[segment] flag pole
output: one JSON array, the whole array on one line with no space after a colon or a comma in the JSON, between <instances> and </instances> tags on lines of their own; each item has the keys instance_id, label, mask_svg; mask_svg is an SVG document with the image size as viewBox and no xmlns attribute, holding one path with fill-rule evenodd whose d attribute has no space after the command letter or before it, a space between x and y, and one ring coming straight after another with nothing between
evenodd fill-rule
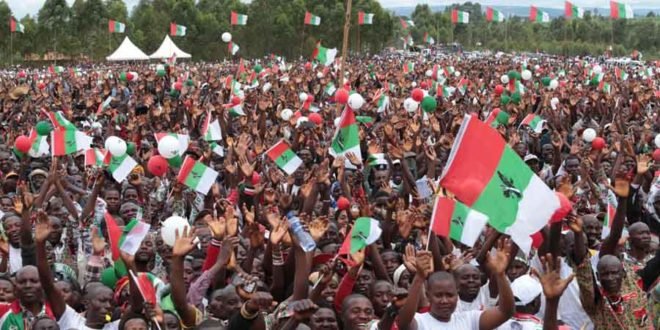
<instances>
[{"instance_id":1,"label":"flag pole","mask_svg":"<svg viewBox=\"0 0 660 330\"><path fill-rule=\"evenodd\" d=\"M347 3L345 15L345 20L343 36L342 53L340 68L339 77L339 81L342 86L344 85L344 64L348 55L347 50L348 52L348 40L350 29L350 22L351 14L352 0L347 0Z\"/></svg>"},{"instance_id":2,"label":"flag pole","mask_svg":"<svg viewBox=\"0 0 660 330\"><path fill-rule=\"evenodd\" d=\"M14 57L13 48L13 38L14 32L10 31L10 53L11 51L10 58L10 65L13 66L13 55Z\"/></svg>"},{"instance_id":3,"label":"flag pole","mask_svg":"<svg viewBox=\"0 0 660 330\"><path fill-rule=\"evenodd\" d=\"M304 47L305 33L305 29L306 25L304 21L303 25L301 41L300 52L301 50L301 57L305 56L304 55Z\"/></svg>"},{"instance_id":4,"label":"flag pole","mask_svg":"<svg viewBox=\"0 0 660 330\"><path fill-rule=\"evenodd\" d=\"M359 54L361 50L360 39L360 25L358 21L357 28L357 53Z\"/></svg>"}]
</instances>

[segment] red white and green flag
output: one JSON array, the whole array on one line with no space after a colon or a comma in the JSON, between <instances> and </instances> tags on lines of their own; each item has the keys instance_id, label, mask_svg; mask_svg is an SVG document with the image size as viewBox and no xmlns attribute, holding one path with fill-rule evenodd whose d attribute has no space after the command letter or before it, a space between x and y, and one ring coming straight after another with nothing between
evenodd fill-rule
<instances>
[{"instance_id":1,"label":"red white and green flag","mask_svg":"<svg viewBox=\"0 0 660 330\"><path fill-rule=\"evenodd\" d=\"M318 41L316 47L314 50L312 55L312 59L317 61L321 64L327 66L333 63L338 52L336 48L330 49L326 48L322 46L320 41Z\"/></svg>"},{"instance_id":2,"label":"red white and green flag","mask_svg":"<svg viewBox=\"0 0 660 330\"><path fill-rule=\"evenodd\" d=\"M134 159L127 154L123 154L125 155L119 157L111 156L110 161L107 168L110 173L115 180L120 183L126 179L126 178L138 164Z\"/></svg>"},{"instance_id":3,"label":"red white and green flag","mask_svg":"<svg viewBox=\"0 0 660 330\"><path fill-rule=\"evenodd\" d=\"M62 66L56 66L53 65L49 66L48 70L50 74L59 74L64 72L65 70L66 69Z\"/></svg>"},{"instance_id":4,"label":"red white and green flag","mask_svg":"<svg viewBox=\"0 0 660 330\"><path fill-rule=\"evenodd\" d=\"M451 97L452 92L451 88L441 84L437 84L436 89L436 96L448 98L450 95Z\"/></svg>"},{"instance_id":5,"label":"red white and green flag","mask_svg":"<svg viewBox=\"0 0 660 330\"><path fill-rule=\"evenodd\" d=\"M277 166L289 175L291 175L302 165L302 161L290 147L288 143L284 140L280 140L268 150L266 151L266 155L274 162L278 165Z\"/></svg>"},{"instance_id":6,"label":"red white and green flag","mask_svg":"<svg viewBox=\"0 0 660 330\"><path fill-rule=\"evenodd\" d=\"M414 71L415 63L411 61L406 61L404 64L403 69L403 73L406 74L410 73Z\"/></svg>"},{"instance_id":7,"label":"red white and green flag","mask_svg":"<svg viewBox=\"0 0 660 330\"><path fill-rule=\"evenodd\" d=\"M108 29L110 33L124 33L125 31L125 24L114 20L109 20L108 23Z\"/></svg>"},{"instance_id":8,"label":"red white and green flag","mask_svg":"<svg viewBox=\"0 0 660 330\"><path fill-rule=\"evenodd\" d=\"M104 214L104 218L106 225L107 235L110 242L111 255L114 262L120 259L120 241L122 237L123 232L121 227L119 227L116 221L111 214L106 211Z\"/></svg>"},{"instance_id":9,"label":"red white and green flag","mask_svg":"<svg viewBox=\"0 0 660 330\"><path fill-rule=\"evenodd\" d=\"M318 16L316 16L309 12L306 12L305 15L304 20L304 24L307 25L312 25L316 26L320 25L321 21L321 18Z\"/></svg>"},{"instance_id":10,"label":"red white and green flag","mask_svg":"<svg viewBox=\"0 0 660 330\"><path fill-rule=\"evenodd\" d=\"M502 22L505 20L505 16L502 12L492 8L493 7L487 7L486 14L486 18L488 22Z\"/></svg>"},{"instance_id":11,"label":"red white and green flag","mask_svg":"<svg viewBox=\"0 0 660 330\"><path fill-rule=\"evenodd\" d=\"M231 25L246 25L248 20L248 16L249 15L239 14L233 11L231 13Z\"/></svg>"},{"instance_id":12,"label":"red white and green flag","mask_svg":"<svg viewBox=\"0 0 660 330\"><path fill-rule=\"evenodd\" d=\"M544 23L550 22L550 17L549 13L543 11L538 9L536 6L531 6L530 9L530 20L531 22Z\"/></svg>"},{"instance_id":13,"label":"red white and green flag","mask_svg":"<svg viewBox=\"0 0 660 330\"><path fill-rule=\"evenodd\" d=\"M228 45L228 51L232 56L237 54L236 53L240 50L240 46L233 42L229 42Z\"/></svg>"},{"instance_id":14,"label":"red white and green flag","mask_svg":"<svg viewBox=\"0 0 660 330\"><path fill-rule=\"evenodd\" d=\"M216 171L197 161L189 156L187 156L184 160L177 177L177 181L196 191L204 195L206 195L214 182L215 182L218 175Z\"/></svg>"},{"instance_id":15,"label":"red white and green flag","mask_svg":"<svg viewBox=\"0 0 660 330\"><path fill-rule=\"evenodd\" d=\"M608 94L612 93L611 92L611 85L604 80L599 81L598 90Z\"/></svg>"},{"instance_id":16,"label":"red white and green flag","mask_svg":"<svg viewBox=\"0 0 660 330\"><path fill-rule=\"evenodd\" d=\"M405 20L401 18L400 19L400 23L403 29L408 29L410 27L414 27L415 25L413 20Z\"/></svg>"},{"instance_id":17,"label":"red white and green flag","mask_svg":"<svg viewBox=\"0 0 660 330\"><path fill-rule=\"evenodd\" d=\"M453 24L457 24L460 23L465 24L469 23L469 14L468 12L460 11L456 9L452 9L452 15L451 19Z\"/></svg>"},{"instance_id":18,"label":"red white and green flag","mask_svg":"<svg viewBox=\"0 0 660 330\"><path fill-rule=\"evenodd\" d=\"M384 112L388 109L389 109L390 104L390 100L389 96L384 93L381 93L377 100L377 112L380 113Z\"/></svg>"},{"instance_id":19,"label":"red white and green flag","mask_svg":"<svg viewBox=\"0 0 660 330\"><path fill-rule=\"evenodd\" d=\"M514 241L523 251L528 252L531 246L531 235L537 232L546 225L560 205L558 197L523 161L498 133L475 116L465 116L456 138L440 181L441 186L453 193L456 198L470 208L486 215L489 219L488 223L499 232L510 235Z\"/></svg>"},{"instance_id":20,"label":"red white and green flag","mask_svg":"<svg viewBox=\"0 0 660 330\"><path fill-rule=\"evenodd\" d=\"M372 13L366 13L362 11L361 10L358 14L358 24L361 25L372 25L373 23L374 14Z\"/></svg>"},{"instance_id":21,"label":"red white and green flag","mask_svg":"<svg viewBox=\"0 0 660 330\"><path fill-rule=\"evenodd\" d=\"M546 121L541 116L534 114L528 114L523 120L520 125L521 126L525 125L530 127L535 133L541 133L544 125Z\"/></svg>"},{"instance_id":22,"label":"red white and green flag","mask_svg":"<svg viewBox=\"0 0 660 330\"><path fill-rule=\"evenodd\" d=\"M175 23L171 23L170 26L170 35L173 36L185 36L186 34L187 27L182 25L179 25Z\"/></svg>"},{"instance_id":23,"label":"red white and green flag","mask_svg":"<svg viewBox=\"0 0 660 330\"><path fill-rule=\"evenodd\" d=\"M138 251L140 247L142 242L149 232L151 225L139 220L134 220L129 223L130 227L127 233L125 234L121 243L120 250L130 255L134 255Z\"/></svg>"},{"instance_id":24,"label":"red white and green flag","mask_svg":"<svg viewBox=\"0 0 660 330\"><path fill-rule=\"evenodd\" d=\"M490 113L485 122L488 125L494 128L496 128L501 125L504 126L508 125L509 120L510 116L507 112L504 111L499 108L494 108Z\"/></svg>"},{"instance_id":25,"label":"red white and green flag","mask_svg":"<svg viewBox=\"0 0 660 330\"><path fill-rule=\"evenodd\" d=\"M334 157L342 156L351 151L361 162L361 156L359 134L359 130L353 110L347 106L344 110L340 118L339 124L336 130L328 153Z\"/></svg>"},{"instance_id":26,"label":"red white and green flag","mask_svg":"<svg viewBox=\"0 0 660 330\"><path fill-rule=\"evenodd\" d=\"M469 80L466 78L461 78L457 86L457 89L464 95L467 91L467 89L469 85Z\"/></svg>"},{"instance_id":27,"label":"red white and green flag","mask_svg":"<svg viewBox=\"0 0 660 330\"><path fill-rule=\"evenodd\" d=\"M611 230L611 225L616 213L616 209L617 207L615 198L611 198L608 196L607 210L603 222L603 226L601 235L601 239L606 239L609 234ZM608 193L609 196L609 190Z\"/></svg>"},{"instance_id":28,"label":"red white and green flag","mask_svg":"<svg viewBox=\"0 0 660 330\"><path fill-rule=\"evenodd\" d=\"M339 255L349 255L357 252L376 242L380 237L382 233L382 229L380 228L379 221L375 219L367 217L357 218L350 232L346 237L338 252Z\"/></svg>"},{"instance_id":29,"label":"red white and green flag","mask_svg":"<svg viewBox=\"0 0 660 330\"><path fill-rule=\"evenodd\" d=\"M565 1L565 14L566 18L583 18L584 16L584 9L580 7L575 6L574 4L569 1Z\"/></svg>"},{"instance_id":30,"label":"red white and green flag","mask_svg":"<svg viewBox=\"0 0 660 330\"><path fill-rule=\"evenodd\" d=\"M333 82L329 82L325 87L324 90L324 92L326 95L333 96L337 89Z\"/></svg>"},{"instance_id":31,"label":"red white and green flag","mask_svg":"<svg viewBox=\"0 0 660 330\"><path fill-rule=\"evenodd\" d=\"M488 217L480 212L469 208L462 203L446 197L438 196L435 201L430 224L430 229L437 235L450 238L466 245L472 247L480 235L488 221Z\"/></svg>"},{"instance_id":32,"label":"red white and green flag","mask_svg":"<svg viewBox=\"0 0 660 330\"><path fill-rule=\"evenodd\" d=\"M32 129L29 134L29 138L32 142L30 150L28 152L29 156L33 158L40 158L49 155L50 146L47 141L47 136L42 136L38 135L35 129Z\"/></svg>"},{"instance_id":33,"label":"red white and green flag","mask_svg":"<svg viewBox=\"0 0 660 330\"><path fill-rule=\"evenodd\" d=\"M618 67L615 67L615 75L619 80L624 81L628 79L628 73L624 70Z\"/></svg>"},{"instance_id":34,"label":"red white and green flag","mask_svg":"<svg viewBox=\"0 0 660 330\"><path fill-rule=\"evenodd\" d=\"M410 34L407 36L402 38L404 42L404 48L407 44L407 46L413 46L414 44L414 42L412 37Z\"/></svg>"},{"instance_id":35,"label":"red white and green flag","mask_svg":"<svg viewBox=\"0 0 660 330\"><path fill-rule=\"evenodd\" d=\"M443 72L445 77L450 77L450 75L454 74L455 70L456 69L452 66L448 66L444 68Z\"/></svg>"},{"instance_id":36,"label":"red white and green flag","mask_svg":"<svg viewBox=\"0 0 660 330\"><path fill-rule=\"evenodd\" d=\"M24 33L25 31L24 25L17 21L14 17L10 17L10 32L15 32Z\"/></svg>"},{"instance_id":37,"label":"red white and green flag","mask_svg":"<svg viewBox=\"0 0 660 330\"><path fill-rule=\"evenodd\" d=\"M175 137L179 142L179 153L181 156L184 154L188 147L190 139L188 135L184 134L168 133L154 133L154 136L157 142L158 142L164 137L169 135Z\"/></svg>"},{"instance_id":38,"label":"red white and green flag","mask_svg":"<svg viewBox=\"0 0 660 330\"><path fill-rule=\"evenodd\" d=\"M99 148L89 148L85 153L85 166L96 166L100 167L109 165L111 156L110 153L103 149Z\"/></svg>"},{"instance_id":39,"label":"red white and green flag","mask_svg":"<svg viewBox=\"0 0 660 330\"><path fill-rule=\"evenodd\" d=\"M55 130L59 129L66 130L75 130L75 125L68 121L65 117L62 111L52 112L42 109L41 112L47 116L50 120Z\"/></svg>"},{"instance_id":40,"label":"red white and green flag","mask_svg":"<svg viewBox=\"0 0 660 330\"><path fill-rule=\"evenodd\" d=\"M633 9L630 5L614 1L610 1L610 17L614 19L629 19L634 17Z\"/></svg>"},{"instance_id":41,"label":"red white and green flag","mask_svg":"<svg viewBox=\"0 0 660 330\"><path fill-rule=\"evenodd\" d=\"M51 132L51 139L52 147L51 154L54 156L62 156L71 154L89 149L92 142L92 138L77 130L73 129L64 130L62 129L56 129Z\"/></svg>"},{"instance_id":42,"label":"red white and green flag","mask_svg":"<svg viewBox=\"0 0 660 330\"><path fill-rule=\"evenodd\" d=\"M202 128L202 135L204 136L204 140L209 141L213 141L222 140L221 128L218 120L211 121L211 115L208 111L204 124Z\"/></svg>"},{"instance_id":43,"label":"red white and green flag","mask_svg":"<svg viewBox=\"0 0 660 330\"><path fill-rule=\"evenodd\" d=\"M424 42L430 44L434 44L435 42L435 40L430 36L428 32L425 32L424 37Z\"/></svg>"}]
</instances>

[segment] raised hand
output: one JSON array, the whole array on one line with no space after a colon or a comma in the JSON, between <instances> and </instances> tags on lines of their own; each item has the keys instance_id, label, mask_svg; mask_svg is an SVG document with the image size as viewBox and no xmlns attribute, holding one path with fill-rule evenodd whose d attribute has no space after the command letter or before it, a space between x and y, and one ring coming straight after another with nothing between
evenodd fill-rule
<instances>
[{"instance_id":1,"label":"raised hand","mask_svg":"<svg viewBox=\"0 0 660 330\"><path fill-rule=\"evenodd\" d=\"M38 243L44 243L47 239L50 234L51 234L52 230L49 219L47 215L44 211L39 211L37 214L37 219L35 227L35 241Z\"/></svg>"},{"instance_id":2,"label":"raised hand","mask_svg":"<svg viewBox=\"0 0 660 330\"><path fill-rule=\"evenodd\" d=\"M415 248L412 244L408 244L405 248L405 253L403 256L403 261L404 265L408 271L408 272L413 273L417 272L416 271L416 252Z\"/></svg>"},{"instance_id":3,"label":"raised hand","mask_svg":"<svg viewBox=\"0 0 660 330\"><path fill-rule=\"evenodd\" d=\"M212 234L214 238L218 240L222 240L225 235L226 235L227 225L226 219L223 217L212 217L206 221L206 223Z\"/></svg>"},{"instance_id":4,"label":"raised hand","mask_svg":"<svg viewBox=\"0 0 660 330\"><path fill-rule=\"evenodd\" d=\"M346 155L347 158L351 164L357 167L361 167L361 163L358 158L354 153L350 152L346 153Z\"/></svg>"},{"instance_id":5,"label":"raised hand","mask_svg":"<svg viewBox=\"0 0 660 330\"><path fill-rule=\"evenodd\" d=\"M293 317L299 322L305 321L311 317L319 308L312 300L308 299L303 299L305 300L294 301L288 306L294 313Z\"/></svg>"},{"instance_id":6,"label":"raised hand","mask_svg":"<svg viewBox=\"0 0 660 330\"><path fill-rule=\"evenodd\" d=\"M195 234L195 230L190 228L191 227L186 226L180 234L178 228L175 232L175 242L172 251L172 257L184 257L193 250L195 246L194 241L196 237Z\"/></svg>"},{"instance_id":7,"label":"raised hand","mask_svg":"<svg viewBox=\"0 0 660 330\"><path fill-rule=\"evenodd\" d=\"M511 249L511 244L510 239L506 238L500 238L497 243L497 247L495 255L488 253L486 259L487 264L486 265L492 274L500 275L505 272L509 262Z\"/></svg>"},{"instance_id":8,"label":"raised hand","mask_svg":"<svg viewBox=\"0 0 660 330\"><path fill-rule=\"evenodd\" d=\"M582 233L583 227L583 222L582 217L579 217L574 214L570 213L566 216L566 221L568 225L571 230L572 231L577 234Z\"/></svg>"},{"instance_id":9,"label":"raised hand","mask_svg":"<svg viewBox=\"0 0 660 330\"><path fill-rule=\"evenodd\" d=\"M553 258L552 254L548 253L545 257L541 255L540 259L543 267L544 274L540 275L535 268L531 268L532 273L537 277L538 277L542 285L544 294L547 299L559 299L569 284L574 279L574 275L572 272L566 279L561 279L560 274L561 263L558 258Z\"/></svg>"},{"instance_id":10,"label":"raised hand","mask_svg":"<svg viewBox=\"0 0 660 330\"><path fill-rule=\"evenodd\" d=\"M255 292L246 303L246 309L251 313L255 313L259 311L269 311L272 306L273 298L271 294L267 292Z\"/></svg>"},{"instance_id":11,"label":"raised hand","mask_svg":"<svg viewBox=\"0 0 660 330\"><path fill-rule=\"evenodd\" d=\"M286 236L288 232L288 221L286 217L282 217L282 219L275 225L271 231L270 236L270 240L271 244L276 245L283 241L284 236Z\"/></svg>"},{"instance_id":12,"label":"raised hand","mask_svg":"<svg viewBox=\"0 0 660 330\"><path fill-rule=\"evenodd\" d=\"M103 255L104 251L105 251L106 243L104 239L100 234L99 236L99 231L97 227L95 225L91 230L91 239L93 251L93 254L99 256Z\"/></svg>"},{"instance_id":13,"label":"raised hand","mask_svg":"<svg viewBox=\"0 0 660 330\"><path fill-rule=\"evenodd\" d=\"M243 204L242 209L243 216L247 224L251 224L254 223L255 217L255 215L254 206L252 206L248 209L245 204Z\"/></svg>"},{"instance_id":14,"label":"raised hand","mask_svg":"<svg viewBox=\"0 0 660 330\"><path fill-rule=\"evenodd\" d=\"M308 224L308 228L311 235L315 242L319 242L319 241L323 236L329 227L329 223L327 217L321 216L323 217L317 217Z\"/></svg>"},{"instance_id":15,"label":"raised hand","mask_svg":"<svg viewBox=\"0 0 660 330\"><path fill-rule=\"evenodd\" d=\"M642 155L637 156L637 174L643 175L644 174L648 171L650 166L651 158L650 156L646 154L642 154Z\"/></svg>"},{"instance_id":16,"label":"raised hand","mask_svg":"<svg viewBox=\"0 0 660 330\"><path fill-rule=\"evenodd\" d=\"M254 164L249 163L245 154L241 155L239 153L239 158L238 160L240 169L244 176L248 178L251 178L254 171Z\"/></svg>"},{"instance_id":17,"label":"raised hand","mask_svg":"<svg viewBox=\"0 0 660 330\"><path fill-rule=\"evenodd\" d=\"M356 266L360 266L364 263L366 254L365 249L361 249L350 255L351 259L354 261Z\"/></svg>"},{"instance_id":18,"label":"raised hand","mask_svg":"<svg viewBox=\"0 0 660 330\"><path fill-rule=\"evenodd\" d=\"M416 261L416 266L417 274L427 279L429 275L434 272L434 267L433 260L431 252L427 251L418 251L415 259Z\"/></svg>"}]
</instances>

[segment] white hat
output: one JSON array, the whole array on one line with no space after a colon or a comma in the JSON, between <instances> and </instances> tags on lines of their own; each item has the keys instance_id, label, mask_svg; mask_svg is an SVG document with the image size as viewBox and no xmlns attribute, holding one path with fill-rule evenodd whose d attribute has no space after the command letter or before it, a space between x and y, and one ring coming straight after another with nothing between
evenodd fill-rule
<instances>
[{"instance_id":1,"label":"white hat","mask_svg":"<svg viewBox=\"0 0 660 330\"><path fill-rule=\"evenodd\" d=\"M525 274L514 280L511 286L512 291L515 298L517 298L515 305L518 306L524 306L528 304L541 294L543 289L539 281L529 275Z\"/></svg>"}]
</instances>

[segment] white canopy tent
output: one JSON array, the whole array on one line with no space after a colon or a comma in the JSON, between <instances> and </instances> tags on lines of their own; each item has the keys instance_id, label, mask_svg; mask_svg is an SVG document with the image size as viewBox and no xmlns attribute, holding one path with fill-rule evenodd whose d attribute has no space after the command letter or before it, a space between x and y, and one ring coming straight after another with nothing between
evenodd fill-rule
<instances>
[{"instance_id":1,"label":"white canopy tent","mask_svg":"<svg viewBox=\"0 0 660 330\"><path fill-rule=\"evenodd\" d=\"M177 47L168 35L166 35L163 41L158 50L149 56L152 59L166 59L170 58L174 55L176 55L176 58L190 58L191 55L183 51Z\"/></svg>"},{"instance_id":2,"label":"white canopy tent","mask_svg":"<svg viewBox=\"0 0 660 330\"><path fill-rule=\"evenodd\" d=\"M125 38L119 47L110 55L106 57L106 61L119 61L142 60L149 60L150 58L145 53L132 43L132 42L127 36Z\"/></svg>"}]
</instances>

